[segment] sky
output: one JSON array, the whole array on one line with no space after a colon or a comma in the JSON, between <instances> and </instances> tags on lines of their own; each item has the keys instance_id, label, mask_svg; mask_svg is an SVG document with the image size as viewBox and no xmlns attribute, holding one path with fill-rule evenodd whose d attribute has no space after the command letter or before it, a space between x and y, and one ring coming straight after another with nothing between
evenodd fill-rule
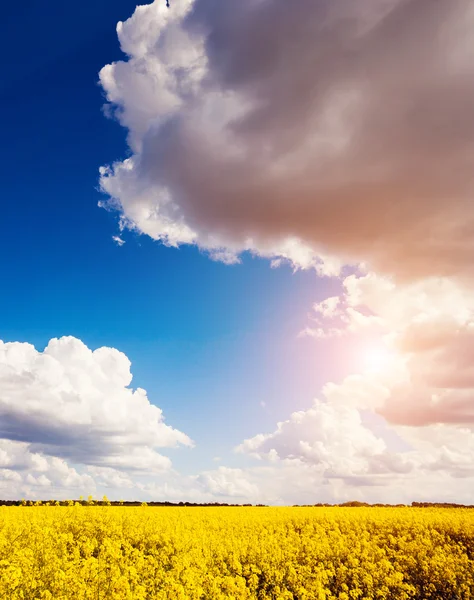
<instances>
[{"instance_id":1,"label":"sky","mask_svg":"<svg viewBox=\"0 0 474 600\"><path fill-rule=\"evenodd\" d=\"M469 0L360 0L301 0L293 7L283 0L170 0L136 7L133 2L101 0L74 6L54 1L7 6L0 28L4 62L0 86L3 132L0 268L0 496L4 498L76 498L80 495L123 499L284 504L361 500L373 502L450 501L472 503L474 435L474 329L472 172L474 76L474 12Z\"/></svg>"}]
</instances>

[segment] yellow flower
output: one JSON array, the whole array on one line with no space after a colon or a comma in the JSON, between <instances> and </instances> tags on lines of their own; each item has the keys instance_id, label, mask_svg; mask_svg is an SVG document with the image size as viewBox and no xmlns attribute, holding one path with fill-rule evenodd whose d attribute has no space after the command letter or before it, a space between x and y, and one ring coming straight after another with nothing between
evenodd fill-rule
<instances>
[{"instance_id":1,"label":"yellow flower","mask_svg":"<svg viewBox=\"0 0 474 600\"><path fill-rule=\"evenodd\" d=\"M3 507L0 517L0 599L25 600L36 598L44 600L230 600L374 600L445 599L468 600L474 597L474 512L467 509L369 508L147 508L146 515L140 507L91 506L87 510L72 501L65 506L40 506L19 512L13 507Z\"/></svg>"}]
</instances>

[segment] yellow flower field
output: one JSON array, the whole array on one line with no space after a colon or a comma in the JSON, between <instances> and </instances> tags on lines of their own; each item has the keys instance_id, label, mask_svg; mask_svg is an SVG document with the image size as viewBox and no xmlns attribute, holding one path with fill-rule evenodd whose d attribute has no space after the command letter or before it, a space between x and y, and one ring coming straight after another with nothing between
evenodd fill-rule
<instances>
[{"instance_id":1,"label":"yellow flower field","mask_svg":"<svg viewBox=\"0 0 474 600\"><path fill-rule=\"evenodd\" d=\"M446 600L474 598L474 512L467 509L369 508L206 508L77 506L0 507L0 598L11 600L53 599L58 600L189 600L238 599L323 600L428 598Z\"/></svg>"}]
</instances>

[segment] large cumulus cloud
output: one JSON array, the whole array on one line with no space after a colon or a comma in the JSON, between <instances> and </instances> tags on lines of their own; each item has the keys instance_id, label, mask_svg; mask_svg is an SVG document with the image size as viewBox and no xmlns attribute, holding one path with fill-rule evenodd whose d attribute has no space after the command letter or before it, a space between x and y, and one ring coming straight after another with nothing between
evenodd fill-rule
<instances>
[{"instance_id":1,"label":"large cumulus cloud","mask_svg":"<svg viewBox=\"0 0 474 600\"><path fill-rule=\"evenodd\" d=\"M160 409L150 403L144 390L131 388L130 362L124 354L113 348L102 348L92 351L81 341L72 337L51 340L42 353L26 342L0 343L0 437L4 444L0 449L1 467L20 469L25 460L36 461L42 456L56 457L78 464L129 471L159 472L170 468L170 459L156 450L181 444L191 446L192 442L185 434L165 423Z\"/></svg>"},{"instance_id":2,"label":"large cumulus cloud","mask_svg":"<svg viewBox=\"0 0 474 600\"><path fill-rule=\"evenodd\" d=\"M366 262L375 269L400 276L451 275L471 270L473 254L472 167L474 132L471 110L474 99L474 11L470 0L362 0L353 4L344 0L304 0L290 4L285 0L222 2L215 0L181 0L168 11L161 0L138 8L129 20L117 26L120 44L129 59L105 66L99 76L111 108L129 132L130 158L102 170L101 186L121 213L124 223L168 244L195 243L229 262L241 250L286 257L305 267L315 263L317 256L335 256L343 262Z\"/></svg>"}]
</instances>

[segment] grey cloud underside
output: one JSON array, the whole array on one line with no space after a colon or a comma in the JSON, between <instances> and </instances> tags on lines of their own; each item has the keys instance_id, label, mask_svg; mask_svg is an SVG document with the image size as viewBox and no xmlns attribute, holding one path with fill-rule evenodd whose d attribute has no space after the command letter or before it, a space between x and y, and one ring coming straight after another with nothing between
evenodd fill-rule
<instances>
[{"instance_id":1,"label":"grey cloud underside","mask_svg":"<svg viewBox=\"0 0 474 600\"><path fill-rule=\"evenodd\" d=\"M29 452L58 457L80 464L100 466L113 466L119 469L123 468L130 472L145 470L153 465L136 465L130 456L133 450L153 448L153 441L146 443L125 429L121 433L110 431L106 431L85 425L78 425L67 421L55 423L51 414L36 419L24 414L14 414L2 413L0 417L0 439L29 443ZM169 459L158 453L154 453L162 464L162 468L166 469L170 463ZM115 460L124 458L129 458L122 465ZM155 445L160 446L160 441L156 438Z\"/></svg>"},{"instance_id":2,"label":"grey cloud underside","mask_svg":"<svg viewBox=\"0 0 474 600\"><path fill-rule=\"evenodd\" d=\"M156 62L176 81L173 88L179 99L174 109L157 110L141 130L130 128L130 134L138 140L132 172L111 174L104 187L117 195L123 214L133 219L138 204L148 210L146 219L133 222L138 228L159 238L161 229L150 226L156 214L189 227L195 234L194 241L204 247L218 243L231 248L277 249L287 237L294 237L315 250L336 255L347 261L368 261L375 269L400 276L455 274L472 269L474 220L471 202L473 187L474 122L470 116L474 99L474 17L471 3L466 0L363 1L356 3L304 0L290 6L286 0L244 1L230 5L210 0L197 0L181 23L171 24L203 51L201 59L206 66L196 85L185 85L187 69L173 70L173 55L167 44L168 31L154 33L148 29L149 51L138 59L132 55L123 70L151 69ZM141 99L115 96L117 105L130 114L139 111ZM155 190L165 189L170 202L157 201ZM120 88L122 74L116 70L114 84ZM112 85L103 80L106 91Z\"/></svg>"}]
</instances>

